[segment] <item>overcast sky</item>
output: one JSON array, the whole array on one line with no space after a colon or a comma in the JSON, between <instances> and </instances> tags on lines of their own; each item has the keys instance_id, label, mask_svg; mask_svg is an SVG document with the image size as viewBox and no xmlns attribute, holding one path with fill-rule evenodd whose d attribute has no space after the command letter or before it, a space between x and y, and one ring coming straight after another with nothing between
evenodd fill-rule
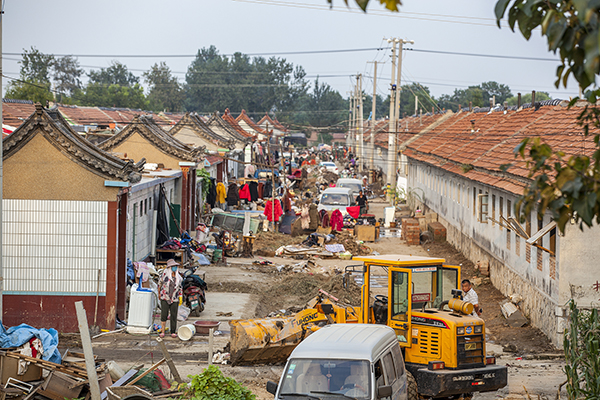
<instances>
[{"instance_id":1,"label":"overcast sky","mask_svg":"<svg viewBox=\"0 0 600 400\"><path fill-rule=\"evenodd\" d=\"M556 56L547 50L546 42L537 30L529 42L505 26L501 30L496 26L493 12L495 0L405 0L399 14L384 9L377 0L372 0L367 13L360 12L352 0L349 8L340 0L335 0L331 10L326 0L197 0L193 1L117 0L91 1L71 0L5 0L5 11L3 25L3 74L18 78L20 55L12 55L34 46L43 53L76 55L86 70L109 66L112 59L117 59L126 65L138 76L156 62L165 61L183 83L187 69L198 49L214 44L222 55L237 52L266 56L273 53L360 49L389 47L383 38L396 37L414 40L414 44L405 47L421 50L549 59L556 60ZM435 96L488 81L495 81L509 85L513 92L548 91L554 99L578 95L577 85L572 81L568 89L557 90L553 85L558 62L442 54L406 50L404 54L402 83L417 81L430 88ZM356 79L351 76L361 72L365 77L363 89L372 94L373 61L386 62L378 68L378 93L387 97L391 70L390 49L347 52L278 55L297 65L303 65L311 81L318 76L346 97ZM130 58L123 55L154 55L148 58ZM192 57L165 58L165 55L188 55ZM84 55L100 55L104 57L84 57ZM3 88L8 84L4 77Z\"/></svg>"}]
</instances>

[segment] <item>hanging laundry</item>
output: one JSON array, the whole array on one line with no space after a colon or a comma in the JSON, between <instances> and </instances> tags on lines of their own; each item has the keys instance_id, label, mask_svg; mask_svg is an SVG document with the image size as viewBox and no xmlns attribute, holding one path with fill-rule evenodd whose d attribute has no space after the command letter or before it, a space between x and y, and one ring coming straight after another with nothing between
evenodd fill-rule
<instances>
[{"instance_id":1,"label":"hanging laundry","mask_svg":"<svg viewBox=\"0 0 600 400\"><path fill-rule=\"evenodd\" d=\"M321 226L325 228L330 226L329 223L329 216L326 210L321 210L319 213L321 220Z\"/></svg>"},{"instance_id":2,"label":"hanging laundry","mask_svg":"<svg viewBox=\"0 0 600 400\"><path fill-rule=\"evenodd\" d=\"M269 179L265 182L263 195L265 199L266 198L272 197L272 183Z\"/></svg>"},{"instance_id":3,"label":"hanging laundry","mask_svg":"<svg viewBox=\"0 0 600 400\"><path fill-rule=\"evenodd\" d=\"M258 200L259 196L258 187L258 183L254 181L248 183L251 199L251 201L254 202Z\"/></svg>"},{"instance_id":4,"label":"hanging laundry","mask_svg":"<svg viewBox=\"0 0 600 400\"><path fill-rule=\"evenodd\" d=\"M258 197L261 199L265 198L264 197L264 183L259 181L257 189L258 193Z\"/></svg>"},{"instance_id":5,"label":"hanging laundry","mask_svg":"<svg viewBox=\"0 0 600 400\"><path fill-rule=\"evenodd\" d=\"M333 230L337 231L341 231L343 227L343 216L340 210L338 209L337 209L332 212L330 223L330 224Z\"/></svg>"},{"instance_id":6,"label":"hanging laundry","mask_svg":"<svg viewBox=\"0 0 600 400\"><path fill-rule=\"evenodd\" d=\"M229 186L227 194L227 202L228 206L237 206L239 201L238 188L237 184L233 183L232 182Z\"/></svg>"},{"instance_id":7,"label":"hanging laundry","mask_svg":"<svg viewBox=\"0 0 600 400\"><path fill-rule=\"evenodd\" d=\"M218 182L216 188L217 198L216 202L220 205L221 205L226 202L226 190L225 186L222 182Z\"/></svg>"},{"instance_id":8,"label":"hanging laundry","mask_svg":"<svg viewBox=\"0 0 600 400\"><path fill-rule=\"evenodd\" d=\"M278 221L280 217L283 213L281 206L281 204L279 200L275 200L275 204L273 207L273 200L268 200L265 205L264 215L266 216L269 222L273 222L273 213L274 215L274 221Z\"/></svg>"},{"instance_id":9,"label":"hanging laundry","mask_svg":"<svg viewBox=\"0 0 600 400\"><path fill-rule=\"evenodd\" d=\"M214 209L217 198L216 186L216 182L215 178L210 178L210 181L209 188L206 201L210 206L210 207Z\"/></svg>"},{"instance_id":10,"label":"hanging laundry","mask_svg":"<svg viewBox=\"0 0 600 400\"><path fill-rule=\"evenodd\" d=\"M255 166L251 164L247 164L244 170L244 178L254 177L255 171L256 170Z\"/></svg>"},{"instance_id":11,"label":"hanging laundry","mask_svg":"<svg viewBox=\"0 0 600 400\"><path fill-rule=\"evenodd\" d=\"M240 188L239 193L239 199L241 200L245 200L250 201L251 199L250 192L248 184L245 184Z\"/></svg>"}]
</instances>

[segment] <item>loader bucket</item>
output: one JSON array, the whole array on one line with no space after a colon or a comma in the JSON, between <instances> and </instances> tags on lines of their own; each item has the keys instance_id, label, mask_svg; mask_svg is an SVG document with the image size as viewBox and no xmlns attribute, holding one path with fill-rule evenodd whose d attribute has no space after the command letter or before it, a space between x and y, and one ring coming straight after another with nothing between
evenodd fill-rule
<instances>
[{"instance_id":1,"label":"loader bucket","mask_svg":"<svg viewBox=\"0 0 600 400\"><path fill-rule=\"evenodd\" d=\"M230 321L230 345L231 361L233 365L240 364L256 364L265 363L284 362L303 338L304 334L302 331L276 342L274 340L282 329L290 324L294 317L283 317L279 318L275 318L244 320L236 320Z\"/></svg>"}]
</instances>

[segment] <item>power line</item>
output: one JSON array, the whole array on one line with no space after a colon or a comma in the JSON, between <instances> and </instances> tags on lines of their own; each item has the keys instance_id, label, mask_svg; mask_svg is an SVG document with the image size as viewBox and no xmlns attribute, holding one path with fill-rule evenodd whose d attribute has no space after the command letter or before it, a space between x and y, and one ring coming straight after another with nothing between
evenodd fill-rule
<instances>
[{"instance_id":1,"label":"power line","mask_svg":"<svg viewBox=\"0 0 600 400\"><path fill-rule=\"evenodd\" d=\"M131 54L119 54L115 55L105 54L46 54L58 57L63 57L67 56L85 58L196 58L199 54L173 54L169 55L159 54L141 54L137 55ZM378 50L382 50L387 48L358 48L356 49L343 49L321 50L293 51L284 52L256 53L244 53L245 56L266 56L289 55L312 54L331 54L351 52L361 52ZM23 53L3 53L3 55L14 56L19 56ZM236 54L220 54L219 56L232 57Z\"/></svg>"},{"instance_id":2,"label":"power line","mask_svg":"<svg viewBox=\"0 0 600 400\"><path fill-rule=\"evenodd\" d=\"M520 56L501 55L483 54L473 53L453 52L447 51L429 50L423 49L405 48L405 50L424 53L440 54L451 55L468 56L473 57L494 58L505 59L524 60L531 61L546 61L557 62L561 60L549 58L528 57Z\"/></svg>"}]
</instances>

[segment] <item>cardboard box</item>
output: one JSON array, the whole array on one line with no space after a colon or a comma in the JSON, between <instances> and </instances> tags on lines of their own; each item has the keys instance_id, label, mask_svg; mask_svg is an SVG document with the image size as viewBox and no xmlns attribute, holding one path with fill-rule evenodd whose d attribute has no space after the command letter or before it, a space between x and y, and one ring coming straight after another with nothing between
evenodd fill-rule
<instances>
[{"instance_id":1,"label":"cardboard box","mask_svg":"<svg viewBox=\"0 0 600 400\"><path fill-rule=\"evenodd\" d=\"M354 235L356 236L356 240L360 241L369 242L374 242L377 237L376 233L377 229L374 225L356 225L354 229Z\"/></svg>"}]
</instances>

